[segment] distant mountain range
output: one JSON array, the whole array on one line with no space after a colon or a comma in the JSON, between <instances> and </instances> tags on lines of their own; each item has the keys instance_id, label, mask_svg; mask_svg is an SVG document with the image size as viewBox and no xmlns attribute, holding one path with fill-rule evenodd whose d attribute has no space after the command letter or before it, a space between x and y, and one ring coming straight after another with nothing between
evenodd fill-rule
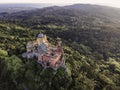
<instances>
[{"instance_id":1,"label":"distant mountain range","mask_svg":"<svg viewBox=\"0 0 120 90\"><path fill-rule=\"evenodd\" d=\"M43 4L45 3L39 4L33 4L27 3L29 4L0 4L0 13L3 12L9 12L7 13L17 12L25 10L32 10L38 8L42 8L52 6L54 6L54 4Z\"/></svg>"},{"instance_id":2,"label":"distant mountain range","mask_svg":"<svg viewBox=\"0 0 120 90\"><path fill-rule=\"evenodd\" d=\"M6 18L13 19L17 18L15 19L23 19L25 18L30 20L31 19L34 17L35 21L37 19L43 19L40 17L48 15L53 15L57 16L56 18L64 17L65 16L69 17L69 16L82 18L85 17L90 17L90 19L92 18L96 19L96 18L103 22L107 22L109 21L119 23L120 21L120 10L119 8L115 8L103 6L96 5L84 4L79 4L64 6L55 6L52 4L13 4L7 5L8 4L4 5L0 5L0 12L1 12L0 16ZM23 12L20 12L21 11Z\"/></svg>"}]
</instances>

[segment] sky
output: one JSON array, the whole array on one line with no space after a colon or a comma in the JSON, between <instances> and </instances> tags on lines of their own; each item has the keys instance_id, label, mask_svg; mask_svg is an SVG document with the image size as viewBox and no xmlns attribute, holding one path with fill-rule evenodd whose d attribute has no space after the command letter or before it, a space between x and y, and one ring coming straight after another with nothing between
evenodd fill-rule
<instances>
[{"instance_id":1,"label":"sky","mask_svg":"<svg viewBox=\"0 0 120 90\"><path fill-rule=\"evenodd\" d=\"M81 3L86 4L93 4L102 5L116 7L120 8L120 0L0 0L0 4L3 3L48 3L46 4L50 3L54 4L52 3L58 4L62 4L66 5L71 4Z\"/></svg>"}]
</instances>

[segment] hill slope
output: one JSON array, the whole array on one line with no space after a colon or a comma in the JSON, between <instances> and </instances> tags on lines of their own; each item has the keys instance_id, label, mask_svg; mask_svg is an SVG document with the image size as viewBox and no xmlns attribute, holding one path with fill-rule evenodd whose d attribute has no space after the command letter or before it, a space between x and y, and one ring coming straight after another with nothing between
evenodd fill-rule
<instances>
[{"instance_id":1,"label":"hill slope","mask_svg":"<svg viewBox=\"0 0 120 90\"><path fill-rule=\"evenodd\" d=\"M119 53L119 40L120 30L119 32L120 26L119 27L120 21L120 9L102 6L92 5L82 5L76 4L78 5L74 5L61 7L54 6L56 7L49 7L41 9L36 10L19 12L10 14L6 14L3 16L1 15L2 18L7 20L8 21L17 23L20 25L24 26L29 27L32 29L39 29L48 30L47 33L50 33L56 37L58 36L63 39L68 40L68 38L71 42L75 42L74 41L80 44L80 43L85 45L91 48L92 50L92 52L96 52L103 56L105 60L106 59L110 56L119 55L116 53ZM54 32L49 31L52 29L56 29L55 30Z\"/></svg>"}]
</instances>

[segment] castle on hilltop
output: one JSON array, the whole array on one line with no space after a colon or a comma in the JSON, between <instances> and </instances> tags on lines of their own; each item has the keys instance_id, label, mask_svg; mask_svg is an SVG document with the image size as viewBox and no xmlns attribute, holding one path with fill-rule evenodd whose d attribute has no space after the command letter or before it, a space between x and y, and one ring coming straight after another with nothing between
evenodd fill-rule
<instances>
[{"instance_id":1,"label":"castle on hilltop","mask_svg":"<svg viewBox=\"0 0 120 90\"><path fill-rule=\"evenodd\" d=\"M28 42L26 46L27 52L22 54L23 59L24 58L31 59L29 58L34 58L37 62L38 63L42 65L42 67L50 67L55 68L61 66L65 65L64 64L64 53L62 47L62 41L58 40L60 41L58 41L56 46L51 45L48 41L46 35L42 34L38 34L37 37L37 39L33 41Z\"/></svg>"}]
</instances>

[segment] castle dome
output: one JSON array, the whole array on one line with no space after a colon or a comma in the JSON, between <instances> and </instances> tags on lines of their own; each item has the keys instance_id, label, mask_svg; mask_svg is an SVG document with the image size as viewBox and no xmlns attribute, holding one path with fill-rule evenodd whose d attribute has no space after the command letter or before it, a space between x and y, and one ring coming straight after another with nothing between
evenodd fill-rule
<instances>
[{"instance_id":1,"label":"castle dome","mask_svg":"<svg viewBox=\"0 0 120 90\"><path fill-rule=\"evenodd\" d=\"M39 38L41 38L45 35L41 34L38 34L37 37Z\"/></svg>"}]
</instances>

